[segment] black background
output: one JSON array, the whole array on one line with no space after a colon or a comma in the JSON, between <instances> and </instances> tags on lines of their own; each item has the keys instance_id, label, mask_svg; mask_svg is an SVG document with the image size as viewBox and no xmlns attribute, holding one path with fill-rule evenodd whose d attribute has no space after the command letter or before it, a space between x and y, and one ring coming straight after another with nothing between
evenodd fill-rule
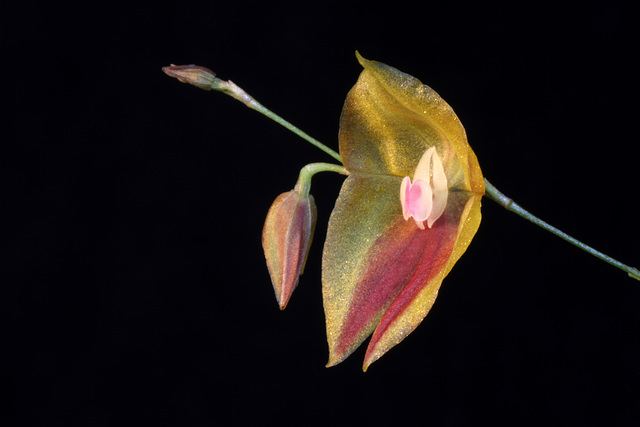
<instances>
[{"instance_id":1,"label":"black background","mask_svg":"<svg viewBox=\"0 0 640 427\"><path fill-rule=\"evenodd\" d=\"M485 199L482 225L472 245L445 281L433 310L418 329L362 374L363 348L337 367L323 368L327 358L320 281L320 260L326 224L343 178L330 173L315 177L312 190L319 207L319 220L306 271L286 311L278 311L262 254L260 235L267 209L278 194L292 188L303 164L332 159L266 118L219 93L207 93L168 78L160 71L164 65L194 63L209 67L321 141L337 149L338 118L346 94L361 72L353 51L412 74L438 91L460 116L484 173L496 186L542 218L624 262L638 266L637 75L637 30L631 9L609 2L571 7L518 2L444 5L439 2L236 3L209 2L60 5L24 2L8 7L2 40L5 119L0 189L3 211L0 296L3 364L0 368L5 425L46 426L171 425L471 425L481 421L497 425L636 425L640 419L640 284Z\"/></svg>"}]
</instances>

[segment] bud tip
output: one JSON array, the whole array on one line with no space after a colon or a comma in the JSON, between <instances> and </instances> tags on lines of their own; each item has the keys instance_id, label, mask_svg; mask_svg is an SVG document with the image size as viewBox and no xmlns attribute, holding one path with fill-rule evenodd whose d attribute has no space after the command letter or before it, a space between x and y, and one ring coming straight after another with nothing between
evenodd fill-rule
<instances>
[{"instance_id":1,"label":"bud tip","mask_svg":"<svg viewBox=\"0 0 640 427\"><path fill-rule=\"evenodd\" d=\"M162 71L169 76L177 79L181 82L193 85L204 90L211 90L214 84L216 74L212 71L205 67L193 65L176 65L172 64L169 66L162 67Z\"/></svg>"}]
</instances>

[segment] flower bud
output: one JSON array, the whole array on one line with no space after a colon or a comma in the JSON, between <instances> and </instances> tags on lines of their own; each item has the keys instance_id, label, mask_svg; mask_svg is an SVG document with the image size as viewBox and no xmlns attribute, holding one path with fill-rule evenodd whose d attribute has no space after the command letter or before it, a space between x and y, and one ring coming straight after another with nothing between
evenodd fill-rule
<instances>
[{"instance_id":1,"label":"flower bud","mask_svg":"<svg viewBox=\"0 0 640 427\"><path fill-rule=\"evenodd\" d=\"M269 271L277 300L281 310L285 308L293 291L298 284L299 276L302 274L310 246L316 221L317 213L316 205L312 196L296 190L292 190L278 196L270 208L263 228L262 243Z\"/></svg>"},{"instance_id":2,"label":"flower bud","mask_svg":"<svg viewBox=\"0 0 640 427\"><path fill-rule=\"evenodd\" d=\"M181 82L193 85L204 90L211 90L215 84L215 73L207 68L201 66L191 65L182 65L180 66L172 64L171 66L163 67L162 70L171 77L177 78Z\"/></svg>"}]
</instances>

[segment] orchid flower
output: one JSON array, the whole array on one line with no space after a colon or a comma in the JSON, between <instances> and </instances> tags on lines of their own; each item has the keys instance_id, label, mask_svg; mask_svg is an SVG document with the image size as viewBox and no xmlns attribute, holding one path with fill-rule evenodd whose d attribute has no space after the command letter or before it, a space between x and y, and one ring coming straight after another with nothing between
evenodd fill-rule
<instances>
[{"instance_id":1,"label":"orchid flower","mask_svg":"<svg viewBox=\"0 0 640 427\"><path fill-rule=\"evenodd\" d=\"M315 224L316 208L309 191L311 176L320 171L331 171L347 175L330 218L323 254L322 281L330 366L341 363L371 335L365 355L363 370L409 335L422 321L433 305L443 280L468 247L481 222L480 203L484 194L505 208L640 280L640 271L616 260L571 237L525 210L483 178L477 159L467 141L465 130L453 110L436 92L413 77L385 64L365 59L356 54L364 70L347 96L341 116L338 153L269 110L231 81L220 80L210 69L193 65L163 67L164 73L202 89L221 91L282 125L343 164L314 163L304 167L294 190L280 195L269 210L263 231L263 245L278 304L284 309L304 267Z\"/></svg>"},{"instance_id":2,"label":"orchid flower","mask_svg":"<svg viewBox=\"0 0 640 427\"><path fill-rule=\"evenodd\" d=\"M381 63L367 60L357 55L364 70L348 95L342 113L339 136L340 152L345 167L350 173L343 185L330 219L323 257L323 294L330 356L328 366L338 364L354 351L368 336L372 335L365 357L364 369L407 336L423 319L433 305L442 281L468 246L480 223L480 200L484 192L483 178L476 157L467 142L465 131L455 113L436 92L413 77Z\"/></svg>"}]
</instances>

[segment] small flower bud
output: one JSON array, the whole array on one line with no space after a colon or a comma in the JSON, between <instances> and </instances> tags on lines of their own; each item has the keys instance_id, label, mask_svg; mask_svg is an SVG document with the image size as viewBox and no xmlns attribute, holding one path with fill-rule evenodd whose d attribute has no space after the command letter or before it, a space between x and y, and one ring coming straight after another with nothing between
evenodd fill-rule
<instances>
[{"instance_id":1,"label":"small flower bud","mask_svg":"<svg viewBox=\"0 0 640 427\"><path fill-rule=\"evenodd\" d=\"M171 77L177 78L181 82L190 84L204 90L211 90L215 85L215 73L207 68L194 65L177 65L171 64L171 66L163 67L162 70Z\"/></svg>"},{"instance_id":2,"label":"small flower bud","mask_svg":"<svg viewBox=\"0 0 640 427\"><path fill-rule=\"evenodd\" d=\"M262 242L267 264L277 300L281 310L285 308L304 268L315 226L317 213L316 205L312 196L301 194L295 189L278 196L270 208L263 228Z\"/></svg>"}]
</instances>

